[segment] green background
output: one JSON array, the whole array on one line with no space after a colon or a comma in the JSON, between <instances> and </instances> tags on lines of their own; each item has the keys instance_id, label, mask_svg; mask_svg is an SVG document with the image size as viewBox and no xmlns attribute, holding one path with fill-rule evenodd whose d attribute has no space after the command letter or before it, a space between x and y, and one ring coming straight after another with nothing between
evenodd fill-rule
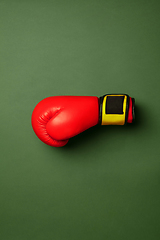
<instances>
[{"instance_id":1,"label":"green background","mask_svg":"<svg viewBox=\"0 0 160 240\"><path fill-rule=\"evenodd\" d=\"M59 0L55 1L47 0L0 0L0 114L0 239L5 240L116 240L160 240L160 91L160 0L143 0L130 1L124 0L88 0ZM39 140L34 133L31 126L31 114L36 104L45 97L57 95L76 95L101 96L107 93L126 93L136 99L136 123L131 126L96 126L75 137L63 148L54 148L46 145Z\"/></svg>"}]
</instances>

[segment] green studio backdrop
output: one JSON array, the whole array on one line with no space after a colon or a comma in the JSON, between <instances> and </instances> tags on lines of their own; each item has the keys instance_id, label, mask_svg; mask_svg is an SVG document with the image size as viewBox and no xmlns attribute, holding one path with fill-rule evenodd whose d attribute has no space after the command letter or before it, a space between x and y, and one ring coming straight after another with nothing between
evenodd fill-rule
<instances>
[{"instance_id":1,"label":"green studio backdrop","mask_svg":"<svg viewBox=\"0 0 160 240\"><path fill-rule=\"evenodd\" d=\"M160 93L160 2L156 0L151 1L137 0L133 1L121 0L92 0L73 1L55 0L0 0L0 114L0 215L0 240L85 240L151 240L160 240L160 130ZM136 123L131 126L96 126L75 137L63 148L52 148L42 143L33 132L31 125L31 114L36 104L45 97L60 95L102 96L107 93L127 93L136 100Z\"/></svg>"}]
</instances>

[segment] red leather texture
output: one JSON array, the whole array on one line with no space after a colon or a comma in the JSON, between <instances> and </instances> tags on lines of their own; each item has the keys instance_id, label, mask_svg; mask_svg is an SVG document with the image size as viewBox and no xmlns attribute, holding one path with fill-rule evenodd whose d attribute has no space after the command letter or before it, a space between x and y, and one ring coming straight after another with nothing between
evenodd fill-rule
<instances>
[{"instance_id":1,"label":"red leather texture","mask_svg":"<svg viewBox=\"0 0 160 240\"><path fill-rule=\"evenodd\" d=\"M127 123L132 123L133 121L132 107L132 99L133 98L129 97L129 105L128 116Z\"/></svg>"},{"instance_id":2,"label":"red leather texture","mask_svg":"<svg viewBox=\"0 0 160 240\"><path fill-rule=\"evenodd\" d=\"M99 102L98 97L86 96L55 96L49 97L44 99L37 104L32 114L32 118L31 120L33 129L39 139L50 146L59 147L66 145L69 139L95 125L98 124L99 114Z\"/></svg>"}]
</instances>

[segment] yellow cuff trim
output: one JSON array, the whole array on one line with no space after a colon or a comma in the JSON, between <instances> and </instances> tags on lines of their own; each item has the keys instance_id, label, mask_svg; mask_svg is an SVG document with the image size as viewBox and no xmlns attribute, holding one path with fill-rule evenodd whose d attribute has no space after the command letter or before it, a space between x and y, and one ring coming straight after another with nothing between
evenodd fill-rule
<instances>
[{"instance_id":1,"label":"yellow cuff trim","mask_svg":"<svg viewBox=\"0 0 160 240\"><path fill-rule=\"evenodd\" d=\"M125 124L126 112L127 100L127 96L122 94L118 95L106 95L103 100L102 107L102 120L101 125L123 125ZM107 97L110 96L124 96L123 107L123 114L106 114L106 109Z\"/></svg>"}]
</instances>

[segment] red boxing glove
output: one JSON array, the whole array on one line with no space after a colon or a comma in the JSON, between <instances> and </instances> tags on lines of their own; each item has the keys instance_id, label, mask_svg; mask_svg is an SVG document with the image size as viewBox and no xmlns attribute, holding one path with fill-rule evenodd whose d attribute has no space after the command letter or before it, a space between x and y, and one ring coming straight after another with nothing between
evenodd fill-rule
<instances>
[{"instance_id":1,"label":"red boxing glove","mask_svg":"<svg viewBox=\"0 0 160 240\"><path fill-rule=\"evenodd\" d=\"M126 123L132 123L134 118L134 99L124 94L114 94L110 95L105 95L99 98L92 96L59 96L49 97L44 99L37 104L32 114L32 118L31 120L33 129L39 139L50 146L59 147L66 145L69 139L93 126L97 124L106 125L123 125Z\"/></svg>"}]
</instances>

